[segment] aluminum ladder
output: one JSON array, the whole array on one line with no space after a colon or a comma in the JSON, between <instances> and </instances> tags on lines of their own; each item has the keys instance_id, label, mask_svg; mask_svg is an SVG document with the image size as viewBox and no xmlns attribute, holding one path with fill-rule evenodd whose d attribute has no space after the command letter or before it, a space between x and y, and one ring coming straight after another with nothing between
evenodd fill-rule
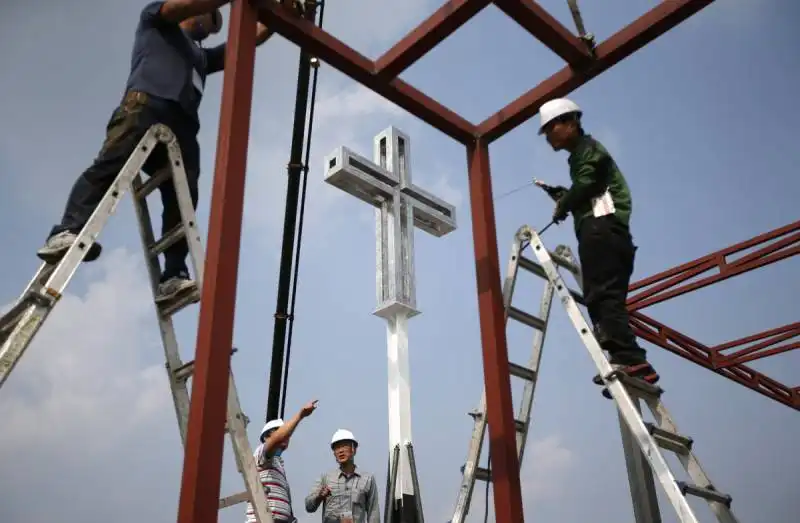
<instances>
[{"instance_id":1,"label":"aluminum ladder","mask_svg":"<svg viewBox=\"0 0 800 523\"><path fill-rule=\"evenodd\" d=\"M553 284L547 283L542 295L538 315L534 316L514 306L512 302L520 269L544 277L541 267L521 255L527 243L515 236L512 246L503 287L503 299L506 324L510 318L533 329L532 352L526 365L510 362L509 371L512 377L523 381L522 397L515 420L517 449L520 463L522 463L530 425L535 390L555 288ZM468 414L475 420L465 465L461 467L462 479L451 523L464 523L468 514L476 480L490 482L490 471L479 465L487 425L486 420L486 399L484 390L477 408ZM559 255L553 257L561 263L567 263L565 258ZM567 247L559 246L555 252L562 252Z\"/></svg>"},{"instance_id":2,"label":"aluminum ladder","mask_svg":"<svg viewBox=\"0 0 800 523\"><path fill-rule=\"evenodd\" d=\"M637 523L660 523L661 519L655 494L655 479L661 486L681 523L701 523L690 505L688 495L705 500L719 523L739 523L731 509L732 497L717 490L693 452L693 439L680 433L674 420L662 401L663 390L659 387L627 376L612 367L578 306L583 296L568 287L559 273L558 267L568 267L580 283L581 277L580 269L568 252L568 258L559 260L548 252L537 233L528 226L523 226L517 233L517 241L527 242L538 260L538 264L550 284L558 295L571 321L599 372L603 386L609 393L617 408L621 426L635 516ZM668 464L662 451L674 453L691 482L678 480ZM646 422L642 416L641 402L645 403L652 414L655 422Z\"/></svg>"},{"instance_id":3,"label":"aluminum ladder","mask_svg":"<svg viewBox=\"0 0 800 523\"><path fill-rule=\"evenodd\" d=\"M193 361L182 362L172 319L174 315L199 300L203 277L204 254L181 153L177 138L168 127L157 123L147 131L71 247L57 264L43 263L13 307L0 318L0 386L1 388L59 300L80 265L125 194L132 192L163 345L168 375L182 442L185 442L190 402L188 383L193 371ZM259 479L253 454L247 438L246 428L248 420L241 409L232 373L228 392L226 431L229 435L238 469L244 480L245 491L220 500L220 509L243 502L252 502L259 523L272 523L272 517ZM159 255L182 238L187 241L196 284L170 301L156 302L156 290L161 274ZM182 223L159 239L155 239L146 200L160 185L171 180L174 185L182 219ZM165 147L171 168L143 181L140 171L157 146Z\"/></svg>"}]
</instances>

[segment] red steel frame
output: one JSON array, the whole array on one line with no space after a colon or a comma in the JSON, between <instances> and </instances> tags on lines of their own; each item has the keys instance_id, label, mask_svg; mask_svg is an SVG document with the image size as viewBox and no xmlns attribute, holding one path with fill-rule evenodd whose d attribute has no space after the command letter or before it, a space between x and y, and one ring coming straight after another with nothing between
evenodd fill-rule
<instances>
[{"instance_id":1,"label":"red steel frame","mask_svg":"<svg viewBox=\"0 0 800 523\"><path fill-rule=\"evenodd\" d=\"M532 0L451 0L376 61L370 60L300 16L290 6L288 0L259 2L258 13L247 0L234 0L232 5L209 232L205 282L202 296L195 368L178 519L179 523L209 523L217 521L225 420L233 326L254 67L255 20L260 19L285 38L466 146L468 166L478 300L489 425L496 522L515 523L524 521L509 372L489 160L489 144L533 117L545 100L568 94L710 4L714 0L674 0L662 2L589 52L583 42ZM492 2L567 62L567 66L476 126L397 77ZM633 289L651 288L631 297L632 323L641 337L799 410L798 388L790 389L745 367L743 363L769 353L791 351L797 344L766 350L767 346L787 340L798 331L797 324L745 339L709 348L643 315L638 309L797 253L798 247L790 247L781 254L752 255L728 264L724 259L744 247L736 246L634 284ZM702 270L716 269L720 272L703 283L687 284L669 291ZM722 351L771 337L768 341L723 357ZM798 224L791 225L787 233L796 245Z\"/></svg>"}]
</instances>

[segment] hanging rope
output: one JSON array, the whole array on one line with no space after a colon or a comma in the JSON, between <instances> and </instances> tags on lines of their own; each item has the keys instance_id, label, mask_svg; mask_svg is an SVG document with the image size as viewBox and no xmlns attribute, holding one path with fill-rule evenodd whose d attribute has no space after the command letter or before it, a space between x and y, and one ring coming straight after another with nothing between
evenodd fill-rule
<instances>
[{"instance_id":1,"label":"hanging rope","mask_svg":"<svg viewBox=\"0 0 800 523\"><path fill-rule=\"evenodd\" d=\"M305 209L307 190L314 117L315 113L315 106L318 82L319 63L317 60L315 65L312 61L313 71L309 113L307 127L308 131L306 139L305 155L302 173L300 203L296 247L294 262L294 271L292 277L292 284L290 306L288 317L289 322L288 327L281 394L280 417L284 418L285 414L292 341L293 337L294 317L298 282ZM324 2L320 2L319 25L322 29L324 14Z\"/></svg>"}]
</instances>

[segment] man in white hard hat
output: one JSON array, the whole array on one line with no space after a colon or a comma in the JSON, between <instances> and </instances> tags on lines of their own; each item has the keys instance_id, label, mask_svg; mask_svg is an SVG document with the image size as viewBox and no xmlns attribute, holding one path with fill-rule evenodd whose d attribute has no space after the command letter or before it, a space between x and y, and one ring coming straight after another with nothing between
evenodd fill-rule
<instances>
[{"instance_id":1,"label":"man in white hard hat","mask_svg":"<svg viewBox=\"0 0 800 523\"><path fill-rule=\"evenodd\" d=\"M296 521L292 509L291 494L281 454L288 448L291 436L301 421L312 414L318 405L316 400L307 404L294 416L287 423L280 419L271 420L266 423L259 436L260 443L254 452L259 478L266 494L270 510L276 523L291 523ZM256 523L254 511L251 503L247 504L246 523Z\"/></svg>"},{"instance_id":2,"label":"man in white hard hat","mask_svg":"<svg viewBox=\"0 0 800 523\"><path fill-rule=\"evenodd\" d=\"M322 523L380 523L378 491L374 476L357 468L354 461L358 443L352 432L346 429L338 429L331 438L331 447L338 467L322 475L317 481L305 501L307 512L312 513L318 509L319 505L323 504Z\"/></svg>"},{"instance_id":3,"label":"man in white hard hat","mask_svg":"<svg viewBox=\"0 0 800 523\"><path fill-rule=\"evenodd\" d=\"M569 152L571 187L551 196L558 201L552 218L556 223L564 221L571 212L578 243L578 249L583 275L583 291L588 310L599 342L608 353L610 363L630 376L655 384L659 378L654 368L647 362L645 350L640 347L630 326L626 305L628 287L633 269L636 249L629 229L632 210L631 194L626 180L614 160L604 146L584 131L581 123L582 109L572 101L564 98L547 101L539 110L541 120L539 134L544 134L548 142L555 151L565 150ZM600 377L595 375L594 382L602 385ZM605 389L604 396L611 397Z\"/></svg>"}]
</instances>

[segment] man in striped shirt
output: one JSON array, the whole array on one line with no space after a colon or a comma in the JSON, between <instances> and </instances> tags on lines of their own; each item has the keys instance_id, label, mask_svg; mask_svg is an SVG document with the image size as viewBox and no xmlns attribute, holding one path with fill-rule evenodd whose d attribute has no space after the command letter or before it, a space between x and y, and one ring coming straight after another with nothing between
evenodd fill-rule
<instances>
[{"instance_id":1,"label":"man in striped shirt","mask_svg":"<svg viewBox=\"0 0 800 523\"><path fill-rule=\"evenodd\" d=\"M259 478L266 495L269 508L275 523L291 523L295 521L291 505L291 494L281 455L288 448L290 439L298 424L313 413L317 406L316 400L307 404L293 417L288 422L278 419L267 422L260 435L260 443L254 452ZM248 503L246 515L246 523L257 523L252 505Z\"/></svg>"},{"instance_id":2,"label":"man in striped shirt","mask_svg":"<svg viewBox=\"0 0 800 523\"><path fill-rule=\"evenodd\" d=\"M338 464L338 468L328 472L320 477L305 500L306 510L310 513L315 512L321 503L323 505L322 516L322 523L380 523L378 492L374 476L358 469L353 461L359 444L350 430L340 429L334 433L331 444L334 456Z\"/></svg>"}]
</instances>

